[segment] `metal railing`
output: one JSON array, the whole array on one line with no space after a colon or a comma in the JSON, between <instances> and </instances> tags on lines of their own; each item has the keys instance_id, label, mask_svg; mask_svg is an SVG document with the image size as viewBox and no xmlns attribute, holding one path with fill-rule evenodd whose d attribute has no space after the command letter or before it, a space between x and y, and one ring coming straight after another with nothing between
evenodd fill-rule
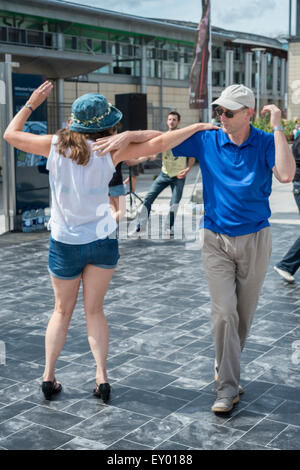
<instances>
[{"instance_id":1,"label":"metal railing","mask_svg":"<svg viewBox=\"0 0 300 470\"><path fill-rule=\"evenodd\" d=\"M47 32L36 30L14 28L6 26L2 26L0 29L0 43L19 45L30 47L39 47L66 51L71 52L77 52L96 55L108 54L125 58L137 59L141 57L140 46L126 43L86 37L57 33Z\"/></svg>"},{"instance_id":2,"label":"metal railing","mask_svg":"<svg viewBox=\"0 0 300 470\"><path fill-rule=\"evenodd\" d=\"M54 102L47 102L48 124L48 134L54 134L61 126L60 120L62 120L66 123L68 119L69 119L71 115L71 111L72 103L61 103L61 104Z\"/></svg>"},{"instance_id":3,"label":"metal railing","mask_svg":"<svg viewBox=\"0 0 300 470\"><path fill-rule=\"evenodd\" d=\"M29 30L3 26L0 29L0 42L3 43L18 45L27 46L31 47L36 46L47 48L56 48L57 40L57 35L54 33L45 32L36 30Z\"/></svg>"}]
</instances>

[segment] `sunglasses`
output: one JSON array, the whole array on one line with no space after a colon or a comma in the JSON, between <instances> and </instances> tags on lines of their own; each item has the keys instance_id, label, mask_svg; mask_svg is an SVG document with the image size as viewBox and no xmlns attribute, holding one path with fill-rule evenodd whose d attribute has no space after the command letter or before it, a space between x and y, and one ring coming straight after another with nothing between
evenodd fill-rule
<instances>
[{"instance_id":1,"label":"sunglasses","mask_svg":"<svg viewBox=\"0 0 300 470\"><path fill-rule=\"evenodd\" d=\"M236 114L245 109L247 109L248 108L244 107L240 109L234 112L235 111L228 111L230 110L225 111L224 109L220 108L216 108L215 110L217 115L220 116L224 114L227 118L233 118Z\"/></svg>"}]
</instances>

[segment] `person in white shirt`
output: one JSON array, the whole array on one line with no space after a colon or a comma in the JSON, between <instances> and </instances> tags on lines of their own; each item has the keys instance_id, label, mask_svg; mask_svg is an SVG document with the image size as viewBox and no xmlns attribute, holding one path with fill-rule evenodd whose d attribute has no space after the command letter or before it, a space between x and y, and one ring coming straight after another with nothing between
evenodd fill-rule
<instances>
[{"instance_id":1,"label":"person in white shirt","mask_svg":"<svg viewBox=\"0 0 300 470\"><path fill-rule=\"evenodd\" d=\"M97 139L107 137L115 133L115 127L122 117L122 113L108 102L104 96L96 93L88 93L76 99L72 106L71 120L67 128L59 130L55 135L36 135L23 131L24 125L31 114L51 93L53 86L51 82L47 81L34 91L26 104L16 115L8 126L4 134L4 139L12 145L22 151L47 157L52 203L50 224L51 230L49 249L49 269L55 296L55 307L46 332L46 362L43 377L42 390L46 399L50 399L52 395L61 391L62 387L55 377L55 364L65 343L69 324L76 304L79 288L82 280L85 312L89 344L97 365L95 394L106 402L109 398L110 392L106 368L109 339L109 329L103 309L104 298L119 258L116 230L117 224L110 210L109 203L108 186L117 165L122 161L135 159L143 155L150 156L178 145L196 132L215 127L210 124L199 123L168 133L150 130L136 133L134 138L130 137L128 144L124 150L124 136L121 137L121 150L114 141L115 149L99 156L98 149L93 147Z\"/></svg>"},{"instance_id":2,"label":"person in white shirt","mask_svg":"<svg viewBox=\"0 0 300 470\"><path fill-rule=\"evenodd\" d=\"M116 125L122 119L122 113L108 102L102 94L89 93L78 98L72 105L72 115L67 127L58 131L55 135L35 135L23 131L25 123L31 114L50 94L53 87L52 83L47 81L35 90L26 104L13 119L5 131L4 138L13 146L25 152L41 155L47 158L52 201L50 225L51 231L49 250L49 270L55 297L55 308L47 328L45 341L46 351L46 362L43 377L42 390L46 399L62 390L62 386L55 378L55 365L60 353L64 346L72 314L76 304L79 288L82 281L86 320L89 344L97 365L95 395L107 401L111 392L106 369L109 338L109 329L103 309L104 298L119 258L118 243L116 236L117 223L110 210L108 185L115 171L115 167L121 160L112 161L113 153L107 153L103 158L99 158L92 149L92 144L97 138L115 134ZM149 131L149 138L160 135L159 131Z\"/></svg>"}]
</instances>

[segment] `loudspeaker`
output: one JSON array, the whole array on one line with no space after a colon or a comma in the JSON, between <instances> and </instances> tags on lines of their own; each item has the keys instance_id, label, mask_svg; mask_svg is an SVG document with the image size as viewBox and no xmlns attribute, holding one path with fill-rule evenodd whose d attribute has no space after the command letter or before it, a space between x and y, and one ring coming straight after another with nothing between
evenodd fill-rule
<instances>
[{"instance_id":1,"label":"loudspeaker","mask_svg":"<svg viewBox=\"0 0 300 470\"><path fill-rule=\"evenodd\" d=\"M140 93L129 93L127 94L119 94L115 95L115 106L123 113L123 117L121 121L122 131L131 130L147 130L147 95Z\"/></svg>"}]
</instances>

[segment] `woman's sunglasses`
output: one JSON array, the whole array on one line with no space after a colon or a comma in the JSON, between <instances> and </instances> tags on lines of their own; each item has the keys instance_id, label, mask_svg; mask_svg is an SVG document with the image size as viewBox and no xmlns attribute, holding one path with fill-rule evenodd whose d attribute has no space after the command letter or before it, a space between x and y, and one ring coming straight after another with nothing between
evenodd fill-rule
<instances>
[{"instance_id":1,"label":"woman's sunglasses","mask_svg":"<svg viewBox=\"0 0 300 470\"><path fill-rule=\"evenodd\" d=\"M245 107L242 108L234 112L229 110L225 111L224 109L220 108L216 108L215 111L218 116L221 116L223 114L228 118L233 118L236 114L245 109L248 109Z\"/></svg>"}]
</instances>

